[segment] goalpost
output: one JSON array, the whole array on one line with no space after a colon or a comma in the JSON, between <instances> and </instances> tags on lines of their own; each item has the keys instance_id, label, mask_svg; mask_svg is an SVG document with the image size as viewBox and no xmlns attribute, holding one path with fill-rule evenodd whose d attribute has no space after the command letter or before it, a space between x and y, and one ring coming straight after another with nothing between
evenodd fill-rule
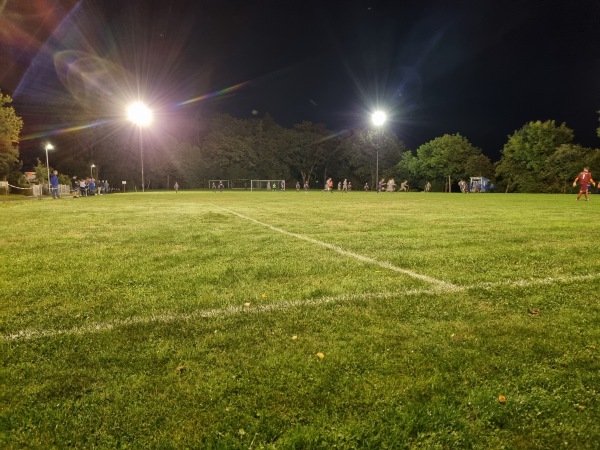
<instances>
[{"instance_id":1,"label":"goalpost","mask_svg":"<svg viewBox=\"0 0 600 450\"><path fill-rule=\"evenodd\" d=\"M251 180L251 191L258 190L265 190L269 191L274 190L280 191L278 190L285 191L285 180L279 179L271 180ZM275 185L275 189L273 189L273 185Z\"/></svg>"},{"instance_id":2,"label":"goalpost","mask_svg":"<svg viewBox=\"0 0 600 450\"><path fill-rule=\"evenodd\" d=\"M212 190L213 182L215 186L217 189L219 185L221 183L223 183L225 189L229 189L230 187L230 181L228 180L209 180L208 183L208 188Z\"/></svg>"}]
</instances>

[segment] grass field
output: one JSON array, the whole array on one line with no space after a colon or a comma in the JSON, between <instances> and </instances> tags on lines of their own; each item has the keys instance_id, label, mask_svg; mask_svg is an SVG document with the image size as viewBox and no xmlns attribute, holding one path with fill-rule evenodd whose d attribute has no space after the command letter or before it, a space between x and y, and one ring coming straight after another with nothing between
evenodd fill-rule
<instances>
[{"instance_id":1,"label":"grass field","mask_svg":"<svg viewBox=\"0 0 600 450\"><path fill-rule=\"evenodd\" d=\"M0 448L15 448L433 448L596 449L600 447L600 257L600 196L576 203L574 195L374 193L212 192L148 193L87 198L0 203L1 236L0 323L2 362L0 381Z\"/></svg>"}]
</instances>

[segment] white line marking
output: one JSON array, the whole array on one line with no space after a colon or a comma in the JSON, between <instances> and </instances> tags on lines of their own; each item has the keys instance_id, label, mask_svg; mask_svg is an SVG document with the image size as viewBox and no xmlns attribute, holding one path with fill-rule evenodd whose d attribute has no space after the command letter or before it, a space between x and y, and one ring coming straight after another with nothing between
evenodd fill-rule
<instances>
[{"instance_id":1,"label":"white line marking","mask_svg":"<svg viewBox=\"0 0 600 450\"><path fill-rule=\"evenodd\" d=\"M492 289L505 286L508 287L528 287L540 285L548 285L558 283L568 283L582 281L586 281L600 277L600 274L588 274L584 275L576 275L565 277L532 278L521 280L509 280L494 282L489 282L479 283L469 287L465 287L464 289Z\"/></svg>"},{"instance_id":2,"label":"white line marking","mask_svg":"<svg viewBox=\"0 0 600 450\"><path fill-rule=\"evenodd\" d=\"M99 322L68 329L49 329L43 330L28 329L6 335L1 336L1 340L8 341L27 340L43 338L50 338L63 335L80 335L103 332L131 325L157 323L168 323L189 321L242 314L256 314L275 311L283 311L310 306L319 306L332 303L349 302L366 299L377 300L407 296L444 294L445 291L435 288L391 292L351 294L336 296L329 296L316 299L294 300L288 300L264 305L236 306L230 306L225 308L202 310L191 313L179 313L144 316L138 316L122 319L116 319L110 322ZM488 290L505 287L528 287L558 283L568 283L585 281L600 278L600 273L579 276L505 281L492 283L488 282L456 288L455 292L477 289Z\"/></svg>"},{"instance_id":3,"label":"white line marking","mask_svg":"<svg viewBox=\"0 0 600 450\"><path fill-rule=\"evenodd\" d=\"M269 224L244 215L229 209L209 203L213 207L223 210L231 214L243 219L268 228L274 231L299 239L324 247L347 257L350 257L366 263L373 264L383 268L407 275L438 286L438 288L444 291L453 291L459 289L459 287L446 281L434 278L395 266L390 263L365 256L346 250L338 246L331 244L303 235L287 231Z\"/></svg>"}]
</instances>

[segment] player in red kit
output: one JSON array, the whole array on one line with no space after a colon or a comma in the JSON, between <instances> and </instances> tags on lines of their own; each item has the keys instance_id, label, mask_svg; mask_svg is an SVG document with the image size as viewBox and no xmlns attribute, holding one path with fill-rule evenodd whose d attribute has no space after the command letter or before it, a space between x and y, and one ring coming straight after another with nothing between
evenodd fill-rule
<instances>
[{"instance_id":1,"label":"player in red kit","mask_svg":"<svg viewBox=\"0 0 600 450\"><path fill-rule=\"evenodd\" d=\"M588 194L588 184L591 183L594 187L596 182L592 179L592 175L587 167L585 167L582 172L578 174L573 183L574 187L578 182L580 187L579 193L577 197L578 201L582 194L584 194L586 201L589 201Z\"/></svg>"}]
</instances>

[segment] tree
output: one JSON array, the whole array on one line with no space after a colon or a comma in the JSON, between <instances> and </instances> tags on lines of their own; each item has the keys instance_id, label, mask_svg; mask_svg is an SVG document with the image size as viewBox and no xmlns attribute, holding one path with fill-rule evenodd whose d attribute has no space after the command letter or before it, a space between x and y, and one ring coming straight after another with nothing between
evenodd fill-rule
<instances>
[{"instance_id":1,"label":"tree","mask_svg":"<svg viewBox=\"0 0 600 450\"><path fill-rule=\"evenodd\" d=\"M489 158L482 154L477 154L469 157L465 163L465 170L467 174L470 174L470 176L480 176L485 177L489 179L493 178L495 174L495 168L493 163Z\"/></svg>"},{"instance_id":2,"label":"tree","mask_svg":"<svg viewBox=\"0 0 600 450\"><path fill-rule=\"evenodd\" d=\"M304 122L297 124L290 130L284 131L285 139L285 159L290 168L293 173L300 175L303 184L308 181L309 182L315 176L317 167L322 164L327 159L328 141L333 133L321 124L315 124L305 120Z\"/></svg>"},{"instance_id":3,"label":"tree","mask_svg":"<svg viewBox=\"0 0 600 450\"><path fill-rule=\"evenodd\" d=\"M507 189L523 192L543 192L550 180L544 178L543 173L545 169L546 160L563 144L571 144L575 134L564 123L557 127L554 120L544 122L538 121L528 123L512 135L504 146L501 159L496 168L496 175L507 183Z\"/></svg>"},{"instance_id":4,"label":"tree","mask_svg":"<svg viewBox=\"0 0 600 450\"><path fill-rule=\"evenodd\" d=\"M19 151L18 146L20 133L23 126L23 122L21 118L17 116L13 107L7 106L12 102L12 98L7 95L3 95L0 90L0 178L4 180L12 172L13 168L19 164Z\"/></svg>"},{"instance_id":5,"label":"tree","mask_svg":"<svg viewBox=\"0 0 600 450\"><path fill-rule=\"evenodd\" d=\"M417 150L417 163L411 161L414 170L418 170L417 175L432 182L442 183L449 177L452 180L462 179L477 175L490 176L493 171L492 162L483 154L479 148L475 147L464 137L457 133L453 135L446 135L434 139L420 146Z\"/></svg>"},{"instance_id":6,"label":"tree","mask_svg":"<svg viewBox=\"0 0 600 450\"><path fill-rule=\"evenodd\" d=\"M596 153L593 149L585 148L579 145L571 144L561 144L558 148L547 160L544 169L541 174L544 179L548 180L544 192L559 192L566 193L568 188L578 172L585 166L589 167Z\"/></svg>"},{"instance_id":7,"label":"tree","mask_svg":"<svg viewBox=\"0 0 600 450\"><path fill-rule=\"evenodd\" d=\"M345 172L344 177L352 178L361 183L369 181L373 187L376 183L377 159L379 163L379 177L385 177L394 176L396 166L406 150L405 146L394 134L385 132L385 130L357 129L340 136L337 151L340 161L340 168Z\"/></svg>"}]
</instances>

